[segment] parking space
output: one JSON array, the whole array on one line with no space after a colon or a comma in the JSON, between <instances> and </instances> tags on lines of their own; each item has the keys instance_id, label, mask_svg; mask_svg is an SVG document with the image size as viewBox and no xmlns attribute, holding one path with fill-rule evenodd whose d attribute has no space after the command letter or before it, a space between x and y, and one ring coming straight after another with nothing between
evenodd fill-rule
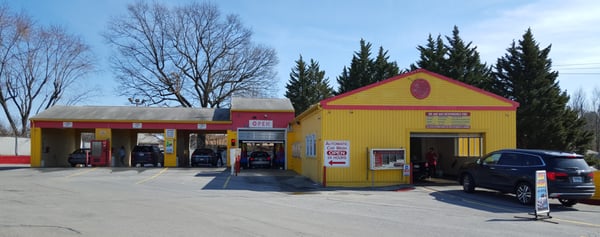
<instances>
[{"instance_id":1,"label":"parking space","mask_svg":"<svg viewBox=\"0 0 600 237\"><path fill-rule=\"evenodd\" d=\"M554 201L550 202L552 219L547 222L533 221L529 215L534 209L516 202L513 196L482 189L472 194L464 193L459 185L450 183L409 187L363 188L358 189L329 187L324 188L290 171L267 169L244 170L234 177L227 168L107 168L103 167L69 168L42 168L3 167L0 171L0 200L4 205L0 205L0 233L10 233L15 236L39 235L52 236L162 236L166 235L257 236L283 236L301 233L310 236L354 236L373 233L372 226L381 226L377 236L396 236L395 227L404 226L403 233L413 236L431 235L436 236L458 235L463 236L525 236L536 235L559 236L590 236L600 234L600 206L578 204L570 208L564 208ZM335 233L328 232L331 228L337 229Z\"/></svg>"}]
</instances>

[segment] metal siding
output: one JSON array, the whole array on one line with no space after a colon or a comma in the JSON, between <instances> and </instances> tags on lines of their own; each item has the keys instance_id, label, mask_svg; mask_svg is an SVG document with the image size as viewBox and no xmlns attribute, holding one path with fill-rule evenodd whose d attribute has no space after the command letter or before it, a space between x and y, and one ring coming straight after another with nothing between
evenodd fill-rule
<instances>
[{"instance_id":1,"label":"metal siding","mask_svg":"<svg viewBox=\"0 0 600 237\"><path fill-rule=\"evenodd\" d=\"M422 106L513 106L507 102L494 97L482 94L478 91L441 79L429 74L423 73L417 73L393 80L387 81L383 85L373 87L352 95L334 100L329 102L330 105L378 105L376 106L389 105ZM426 79L432 88L428 97L424 99L417 99L412 96L411 91L411 82L417 79Z\"/></svg>"},{"instance_id":2,"label":"metal siding","mask_svg":"<svg viewBox=\"0 0 600 237\"><path fill-rule=\"evenodd\" d=\"M287 169L292 170L299 174L302 174L302 162L301 158L295 157L292 156L293 146L294 143L298 141L297 138L296 133L292 132L288 132L286 148L286 155Z\"/></svg>"},{"instance_id":3,"label":"metal siding","mask_svg":"<svg viewBox=\"0 0 600 237\"><path fill-rule=\"evenodd\" d=\"M328 168L327 173L327 184L333 186L379 186L397 184L405 184L410 182L409 177L404 177L401 170L369 171L367 152L369 148L406 148L406 154L410 154L410 132L431 133L465 133L469 134L478 133L484 134L485 152L501 148L515 148L516 127L515 113L504 111L466 111L471 113L471 129L425 129L426 120L425 111L375 110L327 110L323 114L323 135L319 141L318 150L322 151L323 140L350 140L350 167L344 168ZM323 156L321 151L317 154L322 162ZM465 112L463 111L444 111L448 112Z\"/></svg>"},{"instance_id":4,"label":"metal siding","mask_svg":"<svg viewBox=\"0 0 600 237\"><path fill-rule=\"evenodd\" d=\"M242 129L238 130L238 139L241 141L285 141L285 136L286 131L285 130L277 129L278 130L273 129L269 130L263 129L255 129L257 130L248 129L240 130Z\"/></svg>"},{"instance_id":5,"label":"metal siding","mask_svg":"<svg viewBox=\"0 0 600 237\"><path fill-rule=\"evenodd\" d=\"M329 110L325 112L324 135L322 140L350 140L350 167L344 168L328 168L327 173L327 184L335 186L339 185L346 186L378 186L405 183L409 183L409 178L402 176L402 170L390 170L370 171L368 153L368 149L373 148L403 148L408 149L407 132L405 128L407 118L402 112L396 111L364 111L342 110Z\"/></svg>"},{"instance_id":6,"label":"metal siding","mask_svg":"<svg viewBox=\"0 0 600 237\"><path fill-rule=\"evenodd\" d=\"M33 167L41 167L42 147L42 129L38 127L32 127L30 133L31 131L30 156L30 166Z\"/></svg>"},{"instance_id":7,"label":"metal siding","mask_svg":"<svg viewBox=\"0 0 600 237\"><path fill-rule=\"evenodd\" d=\"M298 141L304 142L304 137L312 131L317 131L317 159L302 157L302 174L316 181L322 181L323 157L323 141L328 140L348 140L350 144L350 167L327 168L327 186L379 186L410 183L409 177L403 177L403 170L369 171L368 148L406 148L406 154L410 154L410 133L452 134L482 134L484 140L483 153L502 148L514 148L516 144L516 107L511 101L447 79L442 79L426 73L417 73L369 86L352 93L333 98L325 101L325 105L335 105L340 107L324 107L299 118L301 124L293 126L301 131L296 135ZM470 128L462 129L426 129L426 112L470 112ZM410 92L410 83L417 78L427 79L431 86L431 92L428 97L420 100L414 98ZM369 109L360 109L362 105L374 105ZM419 110L406 110L411 107L423 108ZM352 110L344 105L358 106ZM436 107L446 107L450 109L436 109ZM376 106L389 105L391 106L382 108ZM476 108L470 109L464 106ZM406 157L408 163L410 158Z\"/></svg>"},{"instance_id":8,"label":"metal siding","mask_svg":"<svg viewBox=\"0 0 600 237\"><path fill-rule=\"evenodd\" d=\"M302 175L307 177L316 182L322 182L322 170L323 164L322 157L319 157L322 149L321 140L322 123L321 116L321 110L318 109L303 117L299 124L293 123L291 131L293 131L294 141L299 142L302 144L301 158L294 158L290 155L287 156L295 163L292 168L295 171ZM316 151L317 157L306 157L306 150L305 137L311 134L315 134L317 138ZM290 147L288 154L292 154L292 148Z\"/></svg>"}]
</instances>

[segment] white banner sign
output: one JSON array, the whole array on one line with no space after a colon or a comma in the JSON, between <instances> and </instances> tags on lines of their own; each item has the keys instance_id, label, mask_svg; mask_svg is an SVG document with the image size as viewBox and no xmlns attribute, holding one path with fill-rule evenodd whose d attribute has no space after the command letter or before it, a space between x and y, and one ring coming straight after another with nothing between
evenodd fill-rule
<instances>
[{"instance_id":1,"label":"white banner sign","mask_svg":"<svg viewBox=\"0 0 600 237\"><path fill-rule=\"evenodd\" d=\"M249 127L254 128L273 128L273 121L271 120L249 120Z\"/></svg>"},{"instance_id":2,"label":"white banner sign","mask_svg":"<svg viewBox=\"0 0 600 237\"><path fill-rule=\"evenodd\" d=\"M350 161L350 141L324 141L324 165L327 167L349 167Z\"/></svg>"}]
</instances>

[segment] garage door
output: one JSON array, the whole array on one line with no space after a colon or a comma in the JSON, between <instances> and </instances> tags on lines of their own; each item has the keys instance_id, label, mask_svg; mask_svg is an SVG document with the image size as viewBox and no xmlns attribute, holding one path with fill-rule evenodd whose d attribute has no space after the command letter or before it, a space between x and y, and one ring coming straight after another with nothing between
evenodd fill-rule
<instances>
[{"instance_id":1,"label":"garage door","mask_svg":"<svg viewBox=\"0 0 600 237\"><path fill-rule=\"evenodd\" d=\"M245 130L238 130L238 140L243 141L262 141L277 142L281 142L285 141L286 137L286 131L284 130L247 130L243 129Z\"/></svg>"}]
</instances>

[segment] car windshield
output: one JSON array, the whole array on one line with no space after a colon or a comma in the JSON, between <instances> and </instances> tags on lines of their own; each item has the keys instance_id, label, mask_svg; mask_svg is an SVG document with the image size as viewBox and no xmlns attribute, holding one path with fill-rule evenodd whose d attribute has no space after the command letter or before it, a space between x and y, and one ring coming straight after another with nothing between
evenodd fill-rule
<instances>
[{"instance_id":1,"label":"car windshield","mask_svg":"<svg viewBox=\"0 0 600 237\"><path fill-rule=\"evenodd\" d=\"M89 151L86 149L79 149L74 152L72 153L77 154L84 154Z\"/></svg>"}]
</instances>

